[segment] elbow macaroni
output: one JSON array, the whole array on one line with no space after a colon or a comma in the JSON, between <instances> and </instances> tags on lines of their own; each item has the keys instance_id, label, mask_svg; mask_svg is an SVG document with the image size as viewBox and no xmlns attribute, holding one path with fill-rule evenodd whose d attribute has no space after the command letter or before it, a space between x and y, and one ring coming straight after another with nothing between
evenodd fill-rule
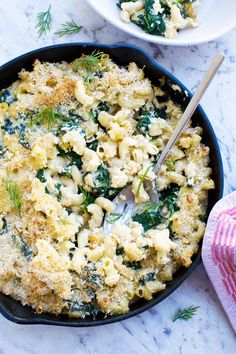
<instances>
[{"instance_id":1,"label":"elbow macaroni","mask_svg":"<svg viewBox=\"0 0 236 354\"><path fill-rule=\"evenodd\" d=\"M99 75L93 75L86 81L88 71L82 66L75 72L73 63L42 63L36 60L32 72L22 71L17 82L0 93L0 118L1 122L0 167L0 290L35 309L39 313L65 314L75 317L84 317L98 310L108 315L128 312L130 304L140 297L150 300L156 292L163 290L179 266L189 267L205 229L203 218L206 213L208 190L214 188L209 161L209 148L201 142L202 128L188 125L157 175L158 190L161 198L174 186L177 191L176 201L165 202L161 199L159 214L160 220L153 227L142 222L140 216L148 210L153 211L144 182L155 178L153 167L182 114L181 108L164 89L169 84L169 90L181 91L177 85L172 85L162 77L155 87L134 62L125 67L119 67L106 55L102 55L98 62ZM112 200L126 185L130 185L138 208L144 208L137 220L122 224L122 214L128 212L123 197L124 211L118 213ZM130 19L144 7L144 1L122 3L122 9ZM108 235L103 232L103 221L107 212L112 227ZM180 25L182 21L177 8L173 8L172 17ZM161 2L154 1L155 11L160 11ZM39 118L42 111L47 113L34 124L35 116ZM156 215L150 214L146 221L152 222ZM141 126L143 116L147 118Z\"/></svg>"}]
</instances>

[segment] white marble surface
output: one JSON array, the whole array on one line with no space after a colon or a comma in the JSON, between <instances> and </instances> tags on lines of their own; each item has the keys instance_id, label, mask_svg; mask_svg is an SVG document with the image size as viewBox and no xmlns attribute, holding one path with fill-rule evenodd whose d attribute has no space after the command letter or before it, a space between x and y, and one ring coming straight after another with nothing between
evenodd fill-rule
<instances>
[{"instance_id":1,"label":"white marble surface","mask_svg":"<svg viewBox=\"0 0 236 354\"><path fill-rule=\"evenodd\" d=\"M225 194L236 189L235 169L236 163L236 92L235 88L236 78L236 29L219 40L205 45L182 48L160 47L140 41L117 30L108 24L91 10L84 0L23 0L8 0L0 2L0 64L23 53L42 46L69 41L95 41L103 43L118 43L122 42L131 43L141 46L154 56L157 61L165 67L170 70L192 90L196 87L210 59L216 51L222 51L226 56L226 60L218 76L203 99L202 104L212 123L219 140L223 156L225 172ZM39 354L89 353L108 354L125 353L202 354L211 352L215 354L226 353L233 353L236 343L234 334L205 272L201 265L178 290L162 303L150 310L134 318L118 323L102 327L77 329L42 326L22 326L11 323L0 315L0 354ZM52 33L38 40L35 28L35 18L38 11L45 10L48 6L51 2L54 16L53 29ZM52 34L59 24L73 18L86 28L78 35L61 39ZM179 321L172 323L171 319L177 308L192 305L200 305L197 315L189 322Z\"/></svg>"}]
</instances>

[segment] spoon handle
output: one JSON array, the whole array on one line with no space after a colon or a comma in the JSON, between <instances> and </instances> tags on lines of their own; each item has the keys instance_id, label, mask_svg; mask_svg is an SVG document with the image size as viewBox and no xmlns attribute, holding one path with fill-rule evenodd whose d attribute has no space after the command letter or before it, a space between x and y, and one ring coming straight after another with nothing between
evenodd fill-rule
<instances>
[{"instance_id":1,"label":"spoon handle","mask_svg":"<svg viewBox=\"0 0 236 354\"><path fill-rule=\"evenodd\" d=\"M210 66L205 74L196 91L189 103L181 118L172 135L162 152L160 157L154 169L154 172L157 173L169 154L171 149L174 145L178 139L180 135L185 128L188 122L192 116L205 92L216 74L224 59L224 56L218 52L214 57Z\"/></svg>"}]
</instances>

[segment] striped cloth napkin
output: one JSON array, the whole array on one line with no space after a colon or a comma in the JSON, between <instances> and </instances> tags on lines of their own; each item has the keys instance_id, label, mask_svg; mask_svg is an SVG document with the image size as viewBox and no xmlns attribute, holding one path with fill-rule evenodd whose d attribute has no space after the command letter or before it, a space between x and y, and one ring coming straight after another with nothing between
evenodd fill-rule
<instances>
[{"instance_id":1,"label":"striped cloth napkin","mask_svg":"<svg viewBox=\"0 0 236 354\"><path fill-rule=\"evenodd\" d=\"M209 217L203 242L202 257L205 268L214 287L225 311L236 333L236 191L222 199L215 205Z\"/></svg>"}]
</instances>

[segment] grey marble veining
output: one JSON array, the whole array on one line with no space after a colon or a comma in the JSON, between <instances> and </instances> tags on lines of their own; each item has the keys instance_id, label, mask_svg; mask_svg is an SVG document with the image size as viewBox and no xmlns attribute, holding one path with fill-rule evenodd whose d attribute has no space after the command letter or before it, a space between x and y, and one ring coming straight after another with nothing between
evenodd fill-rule
<instances>
[{"instance_id":1,"label":"grey marble veining","mask_svg":"<svg viewBox=\"0 0 236 354\"><path fill-rule=\"evenodd\" d=\"M226 57L225 63L202 101L202 105L212 123L220 143L224 163L225 175L225 194L236 189L236 91L235 87L236 79L236 29L217 41L199 46L176 48L153 45L134 38L120 31L108 24L91 10L84 0L24 0L9 0L0 2L0 65L23 53L42 46L63 42L88 41L106 43L131 43L142 47L162 65L173 73L191 90L195 89L213 55L217 51L223 52ZM95 353L102 354L135 353L144 354L148 353L179 354L232 353L236 345L235 336L204 270L201 265L184 283L177 291L159 305L140 315L120 323L94 328L62 328L43 326L22 326L11 323L0 315L0 354L36 354ZM46 9L51 2L54 20L51 33L39 39L35 29L35 17L38 12ZM73 18L86 28L78 35L60 39L53 34L60 24ZM176 310L193 304L200 306L196 316L190 321L177 321L172 324L172 317Z\"/></svg>"}]
</instances>

